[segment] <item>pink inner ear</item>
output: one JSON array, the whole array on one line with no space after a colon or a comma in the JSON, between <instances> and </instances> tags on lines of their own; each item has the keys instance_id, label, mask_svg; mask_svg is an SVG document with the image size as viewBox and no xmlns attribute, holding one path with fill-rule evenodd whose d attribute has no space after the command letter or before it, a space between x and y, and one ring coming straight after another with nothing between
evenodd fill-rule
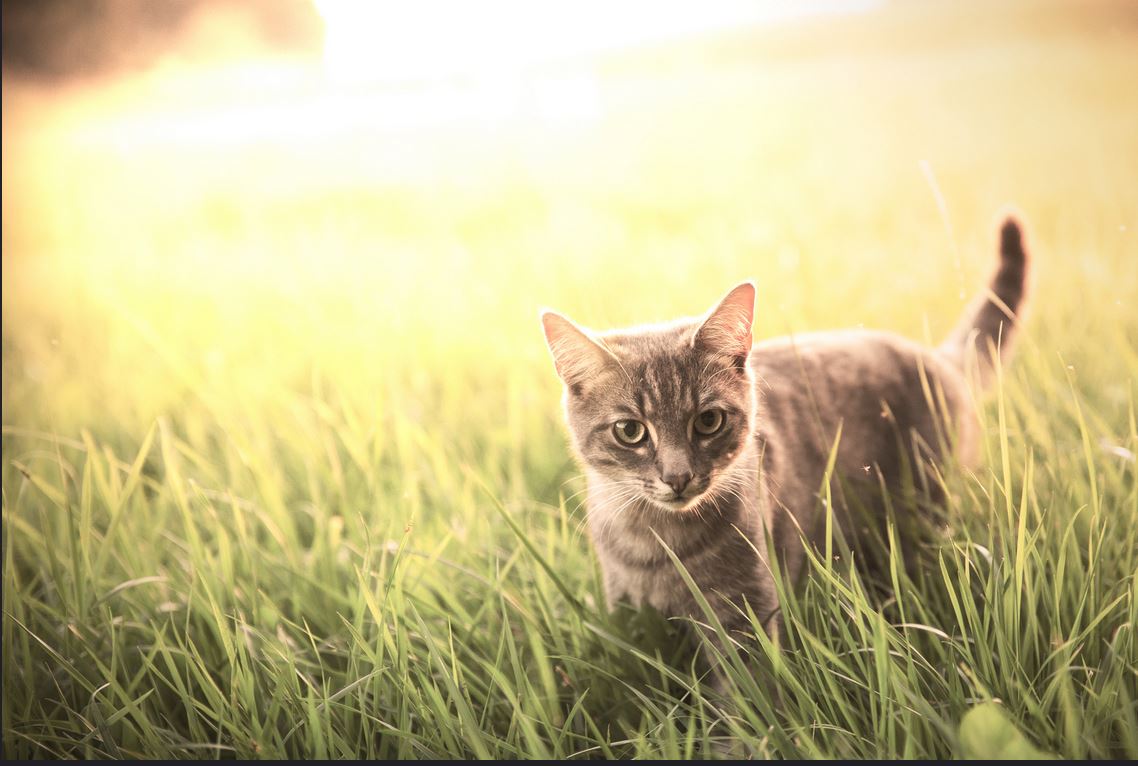
<instances>
[{"instance_id":1,"label":"pink inner ear","mask_svg":"<svg viewBox=\"0 0 1138 766\"><path fill-rule=\"evenodd\" d=\"M567 319L553 312L547 312L542 315L543 330L559 376L565 383L571 384L597 372L606 363L606 353L579 328Z\"/></svg>"},{"instance_id":2,"label":"pink inner ear","mask_svg":"<svg viewBox=\"0 0 1138 766\"><path fill-rule=\"evenodd\" d=\"M705 344L713 350L733 356L747 356L752 345L752 329L755 292L754 286L749 282L737 286L721 301L698 331L697 340Z\"/></svg>"}]
</instances>

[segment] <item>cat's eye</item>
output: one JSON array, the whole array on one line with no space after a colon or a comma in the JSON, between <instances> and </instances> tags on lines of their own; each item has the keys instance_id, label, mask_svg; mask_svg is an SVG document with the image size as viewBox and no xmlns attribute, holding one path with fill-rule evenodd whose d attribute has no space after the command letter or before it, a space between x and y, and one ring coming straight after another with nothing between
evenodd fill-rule
<instances>
[{"instance_id":1,"label":"cat's eye","mask_svg":"<svg viewBox=\"0 0 1138 766\"><path fill-rule=\"evenodd\" d=\"M722 426L725 419L723 411L718 409L710 409L702 412L695 419L693 424L695 431L702 435L711 435L719 431Z\"/></svg>"},{"instance_id":2,"label":"cat's eye","mask_svg":"<svg viewBox=\"0 0 1138 766\"><path fill-rule=\"evenodd\" d=\"M645 439L647 431L645 426L642 422L634 420L620 420L615 423L613 427L614 434L618 440L625 445L634 446L639 444Z\"/></svg>"}]
</instances>

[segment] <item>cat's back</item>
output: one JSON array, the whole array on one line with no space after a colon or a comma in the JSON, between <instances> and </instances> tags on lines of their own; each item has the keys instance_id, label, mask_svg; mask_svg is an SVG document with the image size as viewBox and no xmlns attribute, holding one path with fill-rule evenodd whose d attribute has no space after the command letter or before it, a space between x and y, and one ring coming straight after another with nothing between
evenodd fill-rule
<instances>
[{"instance_id":1,"label":"cat's back","mask_svg":"<svg viewBox=\"0 0 1138 766\"><path fill-rule=\"evenodd\" d=\"M937 350L890 332L859 329L851 329L798 334L765 340L754 344L748 362L756 374L760 393L783 390L797 392L804 388L828 391L841 399L858 395L858 391L885 391L897 385L910 390L915 374L922 370L955 390L965 382L950 360Z\"/></svg>"},{"instance_id":2,"label":"cat's back","mask_svg":"<svg viewBox=\"0 0 1138 766\"><path fill-rule=\"evenodd\" d=\"M964 378L954 364L937 350L889 332L853 329L799 334L755 343L749 358L762 406L760 420L768 434L789 444L793 442L816 460L828 453L840 423L842 430L840 461L855 466L880 461L883 454L891 452L897 434L909 436L913 431L932 443L941 440L943 409L956 421L971 417L970 400Z\"/></svg>"}]
</instances>

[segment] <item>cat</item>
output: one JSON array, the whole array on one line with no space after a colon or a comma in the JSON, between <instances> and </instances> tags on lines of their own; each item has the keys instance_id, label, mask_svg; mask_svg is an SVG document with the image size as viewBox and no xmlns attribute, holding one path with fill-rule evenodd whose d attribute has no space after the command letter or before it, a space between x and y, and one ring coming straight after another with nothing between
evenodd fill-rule
<instances>
[{"instance_id":1,"label":"cat","mask_svg":"<svg viewBox=\"0 0 1138 766\"><path fill-rule=\"evenodd\" d=\"M855 515L849 493L858 488L900 493L919 485L931 508L942 500L935 475L949 458L972 464L978 455L979 431L970 379L986 388L1009 353L1025 300L1028 259L1020 223L1008 215L1000 231L999 264L989 288L976 297L949 338L931 348L891 333L863 330L823 332L752 343L755 284L740 283L704 316L599 333L590 332L551 310L540 314L545 337L564 388L563 405L572 447L587 476L587 524L602 569L607 605L651 606L668 617L706 618L664 545L679 559L725 629L754 636L748 608L772 638L779 632L779 603L767 554L769 542L790 582L798 581L807 556L803 541L820 547L826 529L823 485L832 452L834 461L830 485L834 524L854 542L885 525L883 505L871 503L871 519Z\"/></svg>"}]
</instances>

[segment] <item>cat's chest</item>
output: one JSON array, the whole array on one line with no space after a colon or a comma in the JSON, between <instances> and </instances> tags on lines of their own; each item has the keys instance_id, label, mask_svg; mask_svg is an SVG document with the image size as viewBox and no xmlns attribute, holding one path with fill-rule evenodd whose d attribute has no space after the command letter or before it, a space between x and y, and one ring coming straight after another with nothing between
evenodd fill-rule
<instances>
[{"instance_id":1,"label":"cat's chest","mask_svg":"<svg viewBox=\"0 0 1138 766\"><path fill-rule=\"evenodd\" d=\"M605 589L609 603L627 602L635 606L649 605L666 614L694 614L695 604L685 573L700 590L723 588L734 595L753 589L756 558L754 541L743 531L746 526L715 514L710 517L674 520L654 512L640 513L626 508L619 514L611 514L611 507L590 507L589 527L605 579Z\"/></svg>"},{"instance_id":2,"label":"cat's chest","mask_svg":"<svg viewBox=\"0 0 1138 766\"><path fill-rule=\"evenodd\" d=\"M637 607L648 605L666 615L699 617L703 613L691 587L702 593L723 620L734 619L739 612L736 606L745 598L758 608L768 604L771 589L764 586L757 544L735 524L712 525L705 533L694 533L691 540L672 540L673 557L664 547L661 537L652 536L651 541L627 535L623 538L601 537L595 543L604 574L606 595L610 608L621 602Z\"/></svg>"},{"instance_id":3,"label":"cat's chest","mask_svg":"<svg viewBox=\"0 0 1138 766\"><path fill-rule=\"evenodd\" d=\"M606 592L610 607L621 601L638 608L648 605L667 616L689 612L690 592L678 570L672 564L652 567L630 566L615 558L610 560L604 565Z\"/></svg>"}]
</instances>

